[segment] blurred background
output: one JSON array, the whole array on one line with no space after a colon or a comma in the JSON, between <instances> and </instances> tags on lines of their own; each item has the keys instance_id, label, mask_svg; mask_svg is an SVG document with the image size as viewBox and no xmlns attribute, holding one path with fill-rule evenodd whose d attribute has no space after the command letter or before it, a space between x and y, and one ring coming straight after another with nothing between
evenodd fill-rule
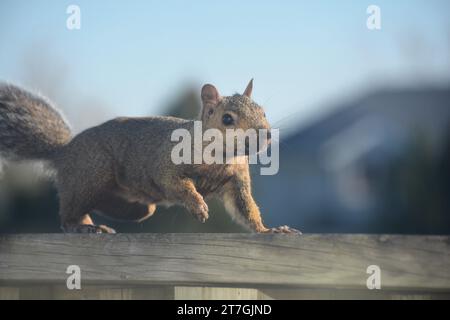
<instances>
[{"instance_id":1,"label":"blurred background","mask_svg":"<svg viewBox=\"0 0 450 320\"><path fill-rule=\"evenodd\" d=\"M271 226L286 224L306 232L450 234L450 2L446 0L308 1L122 1L104 1L0 0L0 80L19 84L48 96L65 114L76 133L117 116L172 115L187 118L196 118L200 108L199 91L204 83L215 83L223 96L243 91L250 78L255 78L253 99L264 106L269 120L281 133L279 174L272 176L259 176L259 167L254 167L253 193L261 209L265 223ZM58 204L56 190L39 164L16 164L0 161L0 232L59 232ZM181 208L158 208L154 216L140 224L110 222L95 216L96 222L108 224L121 232L242 232L224 211L220 203L213 201L210 205L210 220L201 225ZM70 30L66 28L67 6L77 4L81 11L81 30ZM368 30L366 8L373 3L381 8L381 30Z\"/></svg>"}]
</instances>

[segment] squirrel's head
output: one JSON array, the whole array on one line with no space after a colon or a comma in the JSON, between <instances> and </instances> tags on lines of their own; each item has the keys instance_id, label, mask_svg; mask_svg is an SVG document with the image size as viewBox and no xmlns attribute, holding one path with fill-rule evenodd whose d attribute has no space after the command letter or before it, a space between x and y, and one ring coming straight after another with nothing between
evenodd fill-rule
<instances>
[{"instance_id":1,"label":"squirrel's head","mask_svg":"<svg viewBox=\"0 0 450 320\"><path fill-rule=\"evenodd\" d=\"M232 96L226 96L222 97L217 89L213 85L209 84L204 85L201 92L202 107L201 118L204 130L214 128L219 130L225 135L227 129L241 129L245 131L249 129L254 129L259 133L259 129L266 129L267 133L265 146L259 146L258 150L270 144L270 126L266 118L263 108L252 100L251 97L253 86L253 78L247 86L243 94L236 94Z\"/></svg>"}]
</instances>

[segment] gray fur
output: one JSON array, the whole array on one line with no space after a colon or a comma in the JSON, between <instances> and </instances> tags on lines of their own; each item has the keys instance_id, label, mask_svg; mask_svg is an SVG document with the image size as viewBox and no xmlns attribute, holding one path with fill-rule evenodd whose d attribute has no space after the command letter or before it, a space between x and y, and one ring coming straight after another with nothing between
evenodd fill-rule
<instances>
[{"instance_id":1,"label":"gray fur","mask_svg":"<svg viewBox=\"0 0 450 320\"><path fill-rule=\"evenodd\" d=\"M51 104L48 100L44 98L26 91L16 86L0 83L0 150L3 154L10 155L14 155L20 158L29 159L40 159L44 160L49 159L64 145L70 141L72 135L69 126L64 120L62 116Z\"/></svg>"}]
</instances>

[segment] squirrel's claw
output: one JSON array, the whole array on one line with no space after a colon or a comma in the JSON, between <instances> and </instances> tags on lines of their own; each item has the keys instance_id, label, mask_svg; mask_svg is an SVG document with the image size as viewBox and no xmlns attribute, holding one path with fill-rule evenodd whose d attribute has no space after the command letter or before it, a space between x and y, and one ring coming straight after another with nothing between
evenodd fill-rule
<instances>
[{"instance_id":1,"label":"squirrel's claw","mask_svg":"<svg viewBox=\"0 0 450 320\"><path fill-rule=\"evenodd\" d=\"M298 230L290 227L286 225L282 226L268 229L265 233L274 233L291 234L295 234L299 235L303 234Z\"/></svg>"}]
</instances>

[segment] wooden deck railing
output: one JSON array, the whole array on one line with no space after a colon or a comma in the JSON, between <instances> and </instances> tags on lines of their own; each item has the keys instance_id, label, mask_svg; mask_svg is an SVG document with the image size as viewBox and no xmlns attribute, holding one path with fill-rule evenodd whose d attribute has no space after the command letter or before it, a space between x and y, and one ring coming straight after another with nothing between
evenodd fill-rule
<instances>
[{"instance_id":1,"label":"wooden deck railing","mask_svg":"<svg viewBox=\"0 0 450 320\"><path fill-rule=\"evenodd\" d=\"M442 236L342 235L306 235L298 236L239 234L128 234L106 235L44 234L0 235L0 299L54 298L59 299L94 299L99 298L122 299L208 299L223 298L227 299L314 298L375 298L450 298L450 237ZM69 290L66 285L67 269L71 265L78 265L81 271L81 290ZM381 289L369 290L365 284L369 275L366 271L369 265L378 265L381 271Z\"/></svg>"}]
</instances>

